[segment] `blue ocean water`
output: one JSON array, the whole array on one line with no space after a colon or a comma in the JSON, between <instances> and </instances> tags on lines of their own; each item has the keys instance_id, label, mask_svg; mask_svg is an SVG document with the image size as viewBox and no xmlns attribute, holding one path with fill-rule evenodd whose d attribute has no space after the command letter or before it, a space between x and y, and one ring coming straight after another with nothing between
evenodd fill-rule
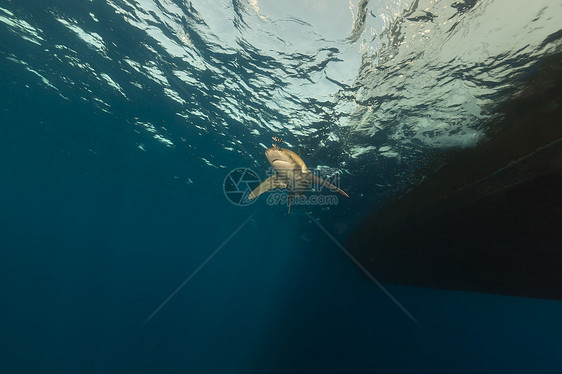
<instances>
[{"instance_id":1,"label":"blue ocean water","mask_svg":"<svg viewBox=\"0 0 562 374\"><path fill-rule=\"evenodd\" d=\"M216 2L169 0L9 1L0 2L0 158L3 170L0 186L0 372L5 373L287 373L413 373L562 372L562 303L555 301L383 285L420 324L416 324L349 259L338 246L372 209L398 190L419 183L419 171L439 150L474 146L491 129L485 128L502 98L512 96L542 58L560 52L559 22L562 6L559 1L356 1ZM223 183L230 170L244 166L265 177L268 165L263 153L275 135L282 137L290 149L299 150L309 166L340 176L340 186L352 197L330 206L295 206L289 215L286 206L268 205L265 198L246 206L235 206L224 194ZM311 220L317 220L335 240Z\"/></svg>"}]
</instances>

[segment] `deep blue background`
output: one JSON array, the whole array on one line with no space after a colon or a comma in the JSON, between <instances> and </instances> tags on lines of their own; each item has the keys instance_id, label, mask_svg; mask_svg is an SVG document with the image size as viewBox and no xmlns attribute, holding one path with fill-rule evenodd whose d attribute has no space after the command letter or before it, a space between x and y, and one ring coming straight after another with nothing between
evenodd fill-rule
<instances>
[{"instance_id":1,"label":"deep blue background","mask_svg":"<svg viewBox=\"0 0 562 374\"><path fill-rule=\"evenodd\" d=\"M15 90L2 89L2 132L0 154L2 165L0 232L1 364L5 373L43 372L56 373L158 372L162 373L207 372L418 372L534 372L553 373L562 371L560 351L562 329L561 302L389 286L390 290L420 322L421 327L414 324L364 276L326 236L299 211L287 216L283 207L268 207L263 200L246 208L232 206L219 190L161 179L163 157L155 151L144 157L132 147L127 132L102 132L113 125L110 116L70 108L40 89ZM142 324L152 311L252 213L257 214L190 283L177 294L148 324ZM333 232L346 218L335 214L324 219L323 224ZM90 142L101 142L94 155L84 144Z\"/></svg>"}]
</instances>

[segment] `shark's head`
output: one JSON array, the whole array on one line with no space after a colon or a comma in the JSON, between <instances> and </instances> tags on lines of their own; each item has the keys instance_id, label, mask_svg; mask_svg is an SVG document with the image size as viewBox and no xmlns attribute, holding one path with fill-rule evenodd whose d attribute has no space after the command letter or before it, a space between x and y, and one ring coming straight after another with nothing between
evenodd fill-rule
<instances>
[{"instance_id":1,"label":"shark's head","mask_svg":"<svg viewBox=\"0 0 562 374\"><path fill-rule=\"evenodd\" d=\"M307 174L308 170L304 162L299 155L290 150L277 147L273 147L266 150L265 154L268 160L275 170L278 172L282 170L293 170L297 171L301 173Z\"/></svg>"},{"instance_id":2,"label":"shark's head","mask_svg":"<svg viewBox=\"0 0 562 374\"><path fill-rule=\"evenodd\" d=\"M277 147L266 149L265 154L271 165L276 169L293 169L295 166L295 162L287 150Z\"/></svg>"}]
</instances>

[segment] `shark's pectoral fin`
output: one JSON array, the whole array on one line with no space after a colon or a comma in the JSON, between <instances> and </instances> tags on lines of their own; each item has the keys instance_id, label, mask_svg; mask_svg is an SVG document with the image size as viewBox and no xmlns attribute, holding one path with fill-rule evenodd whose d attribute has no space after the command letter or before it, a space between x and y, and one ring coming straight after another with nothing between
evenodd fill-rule
<instances>
[{"instance_id":1,"label":"shark's pectoral fin","mask_svg":"<svg viewBox=\"0 0 562 374\"><path fill-rule=\"evenodd\" d=\"M278 188L285 188L287 187L286 183L282 182L277 176L278 175L273 175L260 184L259 186L252 191L248 197L249 201L257 197L265 192Z\"/></svg>"},{"instance_id":2,"label":"shark's pectoral fin","mask_svg":"<svg viewBox=\"0 0 562 374\"><path fill-rule=\"evenodd\" d=\"M330 190L334 192L338 192L345 196L349 198L349 195L345 192L339 188L328 182L324 180L323 179L311 174L311 180L313 184L318 185L329 188Z\"/></svg>"}]
</instances>

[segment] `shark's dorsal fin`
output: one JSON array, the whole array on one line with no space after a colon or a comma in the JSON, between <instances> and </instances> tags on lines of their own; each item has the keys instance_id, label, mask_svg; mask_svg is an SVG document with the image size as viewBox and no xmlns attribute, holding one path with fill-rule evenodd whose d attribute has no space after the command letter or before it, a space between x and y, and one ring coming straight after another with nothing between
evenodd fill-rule
<instances>
[{"instance_id":1,"label":"shark's dorsal fin","mask_svg":"<svg viewBox=\"0 0 562 374\"><path fill-rule=\"evenodd\" d=\"M278 188L285 188L287 187L286 183L285 183L278 178L277 173L268 178L252 191L248 197L249 201L257 197L265 192Z\"/></svg>"},{"instance_id":2,"label":"shark's dorsal fin","mask_svg":"<svg viewBox=\"0 0 562 374\"><path fill-rule=\"evenodd\" d=\"M326 187L330 189L332 191L336 192L336 191L349 198L349 195L345 192L332 184L324 180L323 179L312 174L310 174L311 182L314 184Z\"/></svg>"}]
</instances>

